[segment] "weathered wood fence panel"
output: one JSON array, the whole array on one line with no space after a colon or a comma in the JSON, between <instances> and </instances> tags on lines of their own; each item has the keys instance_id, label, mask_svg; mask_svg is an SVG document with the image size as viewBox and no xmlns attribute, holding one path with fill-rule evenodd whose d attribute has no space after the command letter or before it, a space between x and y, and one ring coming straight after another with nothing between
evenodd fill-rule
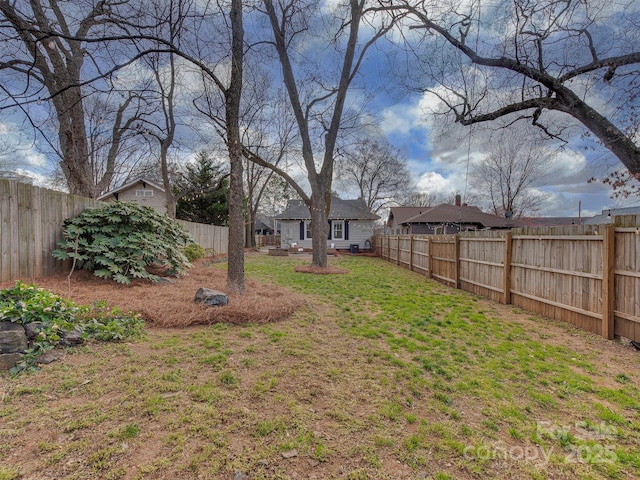
<instances>
[{"instance_id":1,"label":"weathered wood fence panel","mask_svg":"<svg viewBox=\"0 0 640 480\"><path fill-rule=\"evenodd\" d=\"M574 226L568 230L564 227L543 227L532 229L518 229L514 231L512 238L511 282L509 286L512 304L539 313L545 316L567 322L585 330L602 335L604 331L602 326L603 320L602 296L603 272L603 237L596 226Z\"/></svg>"},{"instance_id":2,"label":"weathered wood fence panel","mask_svg":"<svg viewBox=\"0 0 640 480\"><path fill-rule=\"evenodd\" d=\"M512 304L548 317L564 321L583 329L610 338L621 336L640 342L640 216L615 217L616 225L593 225L554 227L522 228L509 231L466 232L458 235L432 236L383 236L376 239L377 251L382 258L453 286L503 303Z\"/></svg>"},{"instance_id":3,"label":"weathered wood fence panel","mask_svg":"<svg viewBox=\"0 0 640 480\"><path fill-rule=\"evenodd\" d=\"M412 242L412 254L411 265L412 269L425 275L430 276L429 251L429 236L411 236Z\"/></svg>"},{"instance_id":4,"label":"weathered wood fence panel","mask_svg":"<svg viewBox=\"0 0 640 480\"><path fill-rule=\"evenodd\" d=\"M466 291L498 301L503 301L505 292L504 285L505 236L505 232L493 231L481 232L467 232L460 235L460 287Z\"/></svg>"},{"instance_id":5,"label":"weathered wood fence panel","mask_svg":"<svg viewBox=\"0 0 640 480\"><path fill-rule=\"evenodd\" d=\"M213 250L214 254L219 255L228 253L228 227L217 226L191 222L181 220L177 220L177 222L190 232L195 242L205 249Z\"/></svg>"},{"instance_id":6,"label":"weathered wood fence panel","mask_svg":"<svg viewBox=\"0 0 640 480\"><path fill-rule=\"evenodd\" d=\"M100 204L96 200L63 193L31 185L0 178L0 282L16 279L31 279L63 271L69 267L65 263L55 260L51 255L62 235L62 223L66 218L78 215L86 208L94 207Z\"/></svg>"},{"instance_id":7,"label":"weathered wood fence panel","mask_svg":"<svg viewBox=\"0 0 640 480\"><path fill-rule=\"evenodd\" d=\"M456 235L433 235L429 242L430 247L431 269L431 277L454 287L458 288L458 278L457 269L459 256L455 253L458 245Z\"/></svg>"},{"instance_id":8,"label":"weathered wood fence panel","mask_svg":"<svg viewBox=\"0 0 640 480\"><path fill-rule=\"evenodd\" d=\"M57 261L51 254L62 237L62 226L65 219L79 215L84 209L97 207L104 204L95 200L5 179L0 179L0 282L22 279L33 279L65 271L70 268L69 263ZM179 221L202 247L213 249L216 254L226 254L228 249L228 228Z\"/></svg>"},{"instance_id":9,"label":"weathered wood fence panel","mask_svg":"<svg viewBox=\"0 0 640 480\"><path fill-rule=\"evenodd\" d=\"M616 218L616 224L614 246L614 287L615 297L613 309L614 321L614 334L640 341L640 216L625 216Z\"/></svg>"}]
</instances>

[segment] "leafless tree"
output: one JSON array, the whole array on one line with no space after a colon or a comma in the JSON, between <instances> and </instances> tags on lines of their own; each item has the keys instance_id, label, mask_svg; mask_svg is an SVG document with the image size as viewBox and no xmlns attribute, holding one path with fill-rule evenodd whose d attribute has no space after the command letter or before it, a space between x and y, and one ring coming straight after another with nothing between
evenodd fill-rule
<instances>
[{"instance_id":1,"label":"leafless tree","mask_svg":"<svg viewBox=\"0 0 640 480\"><path fill-rule=\"evenodd\" d=\"M455 116L456 121L466 125L503 119L508 125L522 118L541 128L550 137L563 138L563 128L551 111L569 115L579 122L607 148L634 176L640 174L640 149L637 135L639 120L640 41L637 12L632 2L614 0L604 3L598 0L571 1L557 0L524 1L506 0L464 2L421 0L380 1L410 16L404 23L408 37L420 62L438 75L439 88L425 88L438 97ZM432 64L439 56L434 52L446 52L442 70L436 71Z\"/></svg>"},{"instance_id":2,"label":"leafless tree","mask_svg":"<svg viewBox=\"0 0 640 480\"><path fill-rule=\"evenodd\" d=\"M355 185L361 198L365 200L368 207L373 213L377 213L393 204L399 204L400 200L413 190L413 183L406 164L399 151L394 149L387 141L366 138L358 140L351 145L339 150L336 163L336 177L341 180L347 185Z\"/></svg>"},{"instance_id":3,"label":"leafless tree","mask_svg":"<svg viewBox=\"0 0 640 480\"><path fill-rule=\"evenodd\" d=\"M113 87L105 70L109 70L109 54L101 38L113 22L111 15L114 8L125 3L117 0L62 2L52 0L4 1L0 2L0 28L4 55L0 63L2 109L17 108L27 115L34 126L44 134L44 138L56 153L71 193L94 197L111 183L114 173L113 164L96 169L92 162L95 158L87 131L86 98L97 89L111 91ZM130 124L130 109L137 100L127 95L118 105L116 117L119 122L111 127L112 136L110 150L104 160L114 160L110 154L120 150L119 141ZM40 129L41 123L31 113L38 104L51 104L58 136L55 140ZM93 86L88 77L104 79L99 87ZM111 96L110 102L119 97Z\"/></svg>"},{"instance_id":4,"label":"leafless tree","mask_svg":"<svg viewBox=\"0 0 640 480\"><path fill-rule=\"evenodd\" d=\"M336 145L348 108L346 104L347 96L369 48L390 31L391 25L389 19L375 14L375 9L369 9L367 0L351 0L325 6L332 9L331 17L317 18L322 5L315 2L295 0L283 1L263 0L264 11L269 21L272 32L271 42L279 59L283 81L298 131L301 154L311 191L311 196L286 172L263 161L262 165L272 168L290 183L309 208L311 216L312 244L313 251L312 264L319 267L327 267L327 254L328 214L330 209ZM313 51L307 50L302 54L304 39L317 41L319 35L323 36L322 57L334 55L329 63L324 64L313 60ZM367 41L359 40L360 30L365 23L368 28ZM245 152L249 159L258 163L261 159L254 152ZM319 22L321 28L314 31L315 21ZM313 138L322 138L320 146ZM330 28L335 28L334 33L326 34Z\"/></svg>"},{"instance_id":5,"label":"leafless tree","mask_svg":"<svg viewBox=\"0 0 640 480\"><path fill-rule=\"evenodd\" d=\"M534 140L528 140L526 135L509 135L503 135L500 141L493 141L484 158L472 167L470 174L471 186L480 200L486 202L492 214L509 217L521 217L533 215L539 210L546 197L534 188L540 185L546 176L553 173L556 153Z\"/></svg>"}]
</instances>

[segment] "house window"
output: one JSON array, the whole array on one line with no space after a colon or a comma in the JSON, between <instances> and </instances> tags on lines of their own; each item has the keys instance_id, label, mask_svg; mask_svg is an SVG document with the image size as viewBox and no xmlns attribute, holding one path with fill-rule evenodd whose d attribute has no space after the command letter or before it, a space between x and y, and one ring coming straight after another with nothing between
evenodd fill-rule
<instances>
[{"instance_id":1,"label":"house window","mask_svg":"<svg viewBox=\"0 0 640 480\"><path fill-rule=\"evenodd\" d=\"M135 197L153 197L153 190L136 190L135 193Z\"/></svg>"},{"instance_id":2,"label":"house window","mask_svg":"<svg viewBox=\"0 0 640 480\"><path fill-rule=\"evenodd\" d=\"M444 232L444 227L440 226L435 228L435 234L443 234Z\"/></svg>"},{"instance_id":3,"label":"house window","mask_svg":"<svg viewBox=\"0 0 640 480\"><path fill-rule=\"evenodd\" d=\"M343 239L343 237L344 223L342 222L335 221L332 223L333 229L333 239Z\"/></svg>"},{"instance_id":4,"label":"house window","mask_svg":"<svg viewBox=\"0 0 640 480\"><path fill-rule=\"evenodd\" d=\"M306 239L310 239L312 238L311 221L306 221L305 223Z\"/></svg>"}]
</instances>

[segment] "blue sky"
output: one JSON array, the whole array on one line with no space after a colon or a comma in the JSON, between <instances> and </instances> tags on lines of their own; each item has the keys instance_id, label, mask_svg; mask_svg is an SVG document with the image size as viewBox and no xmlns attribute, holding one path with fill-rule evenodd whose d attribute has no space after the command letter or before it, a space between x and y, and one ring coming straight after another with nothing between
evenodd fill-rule
<instances>
[{"instance_id":1,"label":"blue sky","mask_svg":"<svg viewBox=\"0 0 640 480\"><path fill-rule=\"evenodd\" d=\"M393 50L393 42L380 41L370 52L361 72L366 87L376 93L373 102L366 108L375 115L376 130L385 135L389 142L403 153L418 190L446 195L452 193L471 194L467 171L486 154L488 133L480 126L470 128L445 122L431 113L439 107L433 96L399 88L397 75L410 64L407 58ZM601 210L615 207L638 205L639 199L611 200L611 190L603 184L586 182L591 176L602 177L603 171L600 166L612 159L603 147L595 146L582 136L583 128L572 128L568 144L559 152L555 164L549 168L549 175L543 179L538 189L548 195L539 214L547 216L577 216L580 202L583 216L598 214ZM5 111L0 117L0 138L11 146L4 155L0 148L0 170L4 160L18 161L18 171L32 171L41 183L52 166L51 161L42 152L47 150L41 140L34 139L32 130L17 113L10 115ZM323 49L315 42L309 42L305 54L323 55ZM356 105L361 99L362 91L353 90L350 98ZM201 148L202 144L196 145L194 136L194 150ZM558 146L549 144L549 149Z\"/></svg>"}]
</instances>

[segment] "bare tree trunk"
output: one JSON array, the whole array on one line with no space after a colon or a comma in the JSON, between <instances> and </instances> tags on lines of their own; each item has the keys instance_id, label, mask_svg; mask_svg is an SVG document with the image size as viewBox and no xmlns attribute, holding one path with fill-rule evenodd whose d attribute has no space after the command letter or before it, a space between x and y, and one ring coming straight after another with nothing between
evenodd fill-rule
<instances>
[{"instance_id":1,"label":"bare tree trunk","mask_svg":"<svg viewBox=\"0 0 640 480\"><path fill-rule=\"evenodd\" d=\"M229 293L244 294L244 236L243 213L243 163L242 148L239 123L243 67L243 41L244 33L243 28L242 5L241 0L232 0L231 6L230 17L232 32L232 52L231 77L229 86L225 92L225 104L228 148L230 160L229 226L229 241L227 287Z\"/></svg>"},{"instance_id":2,"label":"bare tree trunk","mask_svg":"<svg viewBox=\"0 0 640 480\"><path fill-rule=\"evenodd\" d=\"M82 94L79 87L73 87L53 98L54 107L58 115L58 133L62 159L60 166L65 176L70 193L93 198L100 192L94 192L93 183L93 175L89 168L88 155L88 146L86 134L84 130L85 122L84 110L82 104Z\"/></svg>"},{"instance_id":3,"label":"bare tree trunk","mask_svg":"<svg viewBox=\"0 0 640 480\"><path fill-rule=\"evenodd\" d=\"M312 239L312 265L319 267L327 267L327 244L329 231L328 214L330 207L330 197L322 194L317 195L315 189L310 201Z\"/></svg>"}]
</instances>

